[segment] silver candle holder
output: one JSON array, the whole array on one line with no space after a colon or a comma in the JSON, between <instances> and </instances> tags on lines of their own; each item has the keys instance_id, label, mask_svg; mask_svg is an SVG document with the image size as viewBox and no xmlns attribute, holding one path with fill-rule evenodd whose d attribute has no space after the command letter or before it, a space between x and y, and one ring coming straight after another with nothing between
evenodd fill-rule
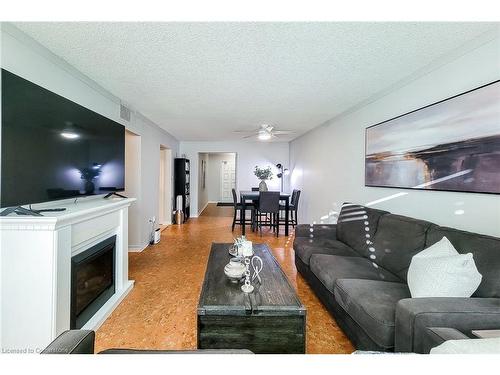
<instances>
[{"instance_id":1,"label":"silver candle holder","mask_svg":"<svg viewBox=\"0 0 500 375\"><path fill-rule=\"evenodd\" d=\"M247 256L246 256L244 261L246 266L245 277L244 286L243 284L241 288L244 293L250 293L254 290L254 286L252 284L251 286L250 273L250 258Z\"/></svg>"}]
</instances>

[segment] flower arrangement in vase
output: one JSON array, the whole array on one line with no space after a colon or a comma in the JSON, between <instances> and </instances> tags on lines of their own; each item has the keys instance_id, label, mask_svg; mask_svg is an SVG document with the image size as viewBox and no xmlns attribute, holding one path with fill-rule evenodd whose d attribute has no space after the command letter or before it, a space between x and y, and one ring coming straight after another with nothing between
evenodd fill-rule
<instances>
[{"instance_id":1,"label":"flower arrangement in vase","mask_svg":"<svg viewBox=\"0 0 500 375\"><path fill-rule=\"evenodd\" d=\"M268 191L267 185L265 181L267 180L271 180L273 175L272 170L271 172L271 167L264 168L260 168L256 165L255 168L254 173L257 178L261 180L259 184L259 191Z\"/></svg>"}]
</instances>

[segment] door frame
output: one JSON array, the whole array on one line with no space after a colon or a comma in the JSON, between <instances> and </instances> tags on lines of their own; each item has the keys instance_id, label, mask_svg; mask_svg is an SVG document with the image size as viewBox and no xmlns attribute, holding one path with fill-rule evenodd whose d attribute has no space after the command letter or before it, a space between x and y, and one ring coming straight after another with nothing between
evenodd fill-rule
<instances>
[{"instance_id":1,"label":"door frame","mask_svg":"<svg viewBox=\"0 0 500 375\"><path fill-rule=\"evenodd\" d=\"M172 225L172 186L173 182L172 165L173 162L172 157L172 149L160 144L159 190L159 200L158 204L159 208L158 221L158 225ZM160 187L163 182L163 195Z\"/></svg>"},{"instance_id":2,"label":"door frame","mask_svg":"<svg viewBox=\"0 0 500 375\"><path fill-rule=\"evenodd\" d=\"M219 202L229 203L233 201L232 200L224 201L224 185L223 187L224 180L223 173L224 163L224 159L221 163L220 168L220 187L219 198ZM236 190L236 155L234 155L234 176L235 174L234 181L234 187ZM229 154L234 154L232 153L226 153Z\"/></svg>"},{"instance_id":3,"label":"door frame","mask_svg":"<svg viewBox=\"0 0 500 375\"><path fill-rule=\"evenodd\" d=\"M229 151L225 150L209 150L202 148L204 149L197 150L198 158L196 159L196 163L200 162L199 161L199 154L211 154L230 153L235 155L235 188L238 192L239 188L238 175L238 151L230 150ZM197 178L196 181L196 194L197 206L199 206L198 197L198 192L200 187L198 186L198 182L199 178ZM192 182L191 187L195 187L194 182ZM197 173L198 173L199 165L197 169ZM198 211L201 207L197 207Z\"/></svg>"}]
</instances>

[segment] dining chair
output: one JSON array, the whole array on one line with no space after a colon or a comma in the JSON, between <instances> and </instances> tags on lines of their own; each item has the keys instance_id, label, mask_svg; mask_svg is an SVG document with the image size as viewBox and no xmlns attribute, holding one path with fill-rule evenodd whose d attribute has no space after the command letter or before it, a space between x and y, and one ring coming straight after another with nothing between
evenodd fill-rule
<instances>
[{"instance_id":1,"label":"dining chair","mask_svg":"<svg viewBox=\"0 0 500 375\"><path fill-rule=\"evenodd\" d=\"M299 201L301 193L301 190L294 189L294 190L292 194L290 210L292 220L291 221L292 226L294 227L299 224L298 223L298 211Z\"/></svg>"},{"instance_id":2,"label":"dining chair","mask_svg":"<svg viewBox=\"0 0 500 375\"><path fill-rule=\"evenodd\" d=\"M279 210L280 192L269 192L260 192L259 196L259 200L257 204L255 218L256 216L256 223L262 237L262 226L267 225L271 226L276 233L277 238L279 235ZM265 217L266 220L264 224L262 222L262 217ZM271 214L271 217L267 216Z\"/></svg>"},{"instance_id":3,"label":"dining chair","mask_svg":"<svg viewBox=\"0 0 500 375\"><path fill-rule=\"evenodd\" d=\"M289 206L289 224L295 227L298 223L297 219L299 199L300 199L301 190L294 189L291 196ZM280 204L280 211L284 211L286 210L286 206L284 204ZM284 223L285 221L284 217L280 217L279 221L281 222L279 223Z\"/></svg>"},{"instance_id":4,"label":"dining chair","mask_svg":"<svg viewBox=\"0 0 500 375\"><path fill-rule=\"evenodd\" d=\"M241 214L242 204L238 202L236 190L233 187L232 191L233 201L234 213L232 225L232 230L233 232L236 224L240 225L244 224L243 223L241 219ZM250 203L245 203L245 210L247 210L251 211L252 217L251 223L253 220L254 213L255 205L256 204L248 202ZM238 219L237 216L238 212L240 213L240 217Z\"/></svg>"},{"instance_id":5,"label":"dining chair","mask_svg":"<svg viewBox=\"0 0 500 375\"><path fill-rule=\"evenodd\" d=\"M256 192L259 191L259 187L252 187L251 190L252 191Z\"/></svg>"}]
</instances>

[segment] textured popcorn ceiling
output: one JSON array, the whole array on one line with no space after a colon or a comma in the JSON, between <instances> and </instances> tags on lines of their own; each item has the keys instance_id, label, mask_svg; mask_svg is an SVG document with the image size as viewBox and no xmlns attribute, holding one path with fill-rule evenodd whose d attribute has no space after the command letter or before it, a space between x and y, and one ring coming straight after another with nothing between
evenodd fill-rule
<instances>
[{"instance_id":1,"label":"textured popcorn ceiling","mask_svg":"<svg viewBox=\"0 0 500 375\"><path fill-rule=\"evenodd\" d=\"M256 128L263 123L270 123L278 128L296 130L295 135L282 139L289 140L324 122L420 69L451 50L493 28L492 24L470 23L16 23L15 25L89 77L182 140L225 140L242 138L232 131Z\"/></svg>"}]
</instances>

